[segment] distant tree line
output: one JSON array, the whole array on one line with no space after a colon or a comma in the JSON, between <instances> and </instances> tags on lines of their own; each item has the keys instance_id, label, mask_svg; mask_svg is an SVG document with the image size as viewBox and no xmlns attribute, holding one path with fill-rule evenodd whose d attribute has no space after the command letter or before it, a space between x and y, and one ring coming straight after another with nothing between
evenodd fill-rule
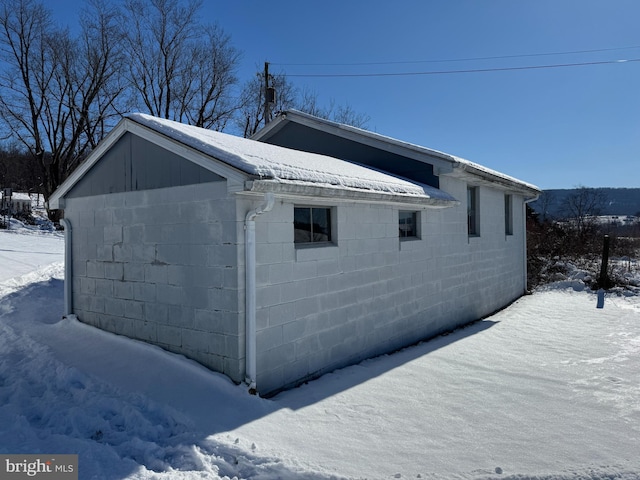
<instances>
[{"instance_id":1,"label":"distant tree line","mask_svg":"<svg viewBox=\"0 0 640 480\"><path fill-rule=\"evenodd\" d=\"M42 187L43 172L41 167L30 154L19 146L15 145L8 145L0 146L0 185L4 188L10 188L14 190L30 193L41 193Z\"/></svg>"},{"instance_id":2,"label":"distant tree line","mask_svg":"<svg viewBox=\"0 0 640 480\"><path fill-rule=\"evenodd\" d=\"M593 189L606 199L600 211L601 215L627 215L640 216L640 188L601 188ZM572 189L560 189L544 190L539 199L531 204L535 211L541 214L543 218L549 217L554 218L562 218L566 213L566 200L568 196L573 195L579 187Z\"/></svg>"},{"instance_id":3,"label":"distant tree line","mask_svg":"<svg viewBox=\"0 0 640 480\"><path fill-rule=\"evenodd\" d=\"M608 201L607 197L602 189L581 186L575 189L562 200L562 205L558 214L553 216L546 214L545 205L553 199L543 194L540 199L538 212L527 206L527 239L528 281L530 288L556 279L558 275L564 275L568 261L591 273L588 283L594 288L600 286L597 282L597 270L600 264L603 246L603 239L606 234L610 237L610 255L614 257L639 260L640 256L640 224L636 221L629 223L613 223L602 220L601 214ZM611 281L615 284L624 285L624 278L615 276L611 271Z\"/></svg>"},{"instance_id":4,"label":"distant tree line","mask_svg":"<svg viewBox=\"0 0 640 480\"><path fill-rule=\"evenodd\" d=\"M265 79L263 71L244 81L237 77L242 54L233 45L229 34L216 24L204 24L199 13L203 5L203 0L85 0L80 7L79 26L58 26L49 7L53 4L37 0L0 0L0 141L4 141L2 167L7 170L2 180L22 189L40 188L46 200L111 129L126 112L136 111L205 128L250 136L264 124ZM346 106L321 106L316 94L296 87L282 73L268 76L268 82L277 92L272 111L292 108L360 127L364 126L369 118Z\"/></svg>"}]
</instances>

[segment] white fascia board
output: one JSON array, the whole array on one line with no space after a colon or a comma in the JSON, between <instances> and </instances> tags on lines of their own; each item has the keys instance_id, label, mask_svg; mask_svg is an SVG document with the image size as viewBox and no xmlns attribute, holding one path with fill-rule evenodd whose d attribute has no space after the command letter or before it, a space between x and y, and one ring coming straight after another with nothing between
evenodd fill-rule
<instances>
[{"instance_id":1,"label":"white fascia board","mask_svg":"<svg viewBox=\"0 0 640 480\"><path fill-rule=\"evenodd\" d=\"M447 176L458 178L477 185L483 185L492 188L498 189L523 195L525 199L530 199L537 198L541 192L539 188L535 186L504 175L465 163L458 163L453 173Z\"/></svg>"},{"instance_id":2,"label":"white fascia board","mask_svg":"<svg viewBox=\"0 0 640 480\"><path fill-rule=\"evenodd\" d=\"M399 206L410 206L414 208L427 209L447 208L459 205L459 201L455 199L448 200L444 199L432 198L425 196L416 196L379 192L368 191L352 188L337 187L295 181L285 182L270 180L253 180L246 182L244 191L237 193L250 194L262 194L270 192L281 198L299 198L330 199L334 201L385 204Z\"/></svg>"}]
</instances>

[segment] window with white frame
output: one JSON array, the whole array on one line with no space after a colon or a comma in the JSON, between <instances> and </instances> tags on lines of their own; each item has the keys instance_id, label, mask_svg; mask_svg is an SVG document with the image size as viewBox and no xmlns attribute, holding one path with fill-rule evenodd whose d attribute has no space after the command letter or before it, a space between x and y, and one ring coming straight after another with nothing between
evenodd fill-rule
<instances>
[{"instance_id":1,"label":"window with white frame","mask_svg":"<svg viewBox=\"0 0 640 480\"><path fill-rule=\"evenodd\" d=\"M299 244L318 244L333 242L332 229L332 209L328 207L298 206L294 206L294 243Z\"/></svg>"},{"instance_id":2,"label":"window with white frame","mask_svg":"<svg viewBox=\"0 0 640 480\"><path fill-rule=\"evenodd\" d=\"M504 199L504 204L505 226L505 235L509 236L513 234L513 200L512 195L505 194Z\"/></svg>"},{"instance_id":3,"label":"window with white frame","mask_svg":"<svg viewBox=\"0 0 640 480\"><path fill-rule=\"evenodd\" d=\"M419 216L417 211L399 211L399 237L402 239L415 238L419 238L418 223Z\"/></svg>"},{"instance_id":4,"label":"window with white frame","mask_svg":"<svg viewBox=\"0 0 640 480\"><path fill-rule=\"evenodd\" d=\"M467 209L468 231L468 236L480 236L479 213L479 188L475 186L467 186Z\"/></svg>"}]
</instances>

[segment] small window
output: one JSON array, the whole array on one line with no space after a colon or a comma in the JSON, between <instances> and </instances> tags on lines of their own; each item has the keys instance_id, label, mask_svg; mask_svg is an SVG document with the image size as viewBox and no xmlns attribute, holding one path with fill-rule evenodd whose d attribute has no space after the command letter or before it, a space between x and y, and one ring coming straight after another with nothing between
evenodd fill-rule
<instances>
[{"instance_id":1,"label":"small window","mask_svg":"<svg viewBox=\"0 0 640 480\"><path fill-rule=\"evenodd\" d=\"M513 234L513 214L512 195L505 195L504 198L505 227L505 235L509 236Z\"/></svg>"},{"instance_id":2,"label":"small window","mask_svg":"<svg viewBox=\"0 0 640 480\"><path fill-rule=\"evenodd\" d=\"M468 218L468 236L480 236L479 223L479 208L478 191L478 187L471 187L471 186L467 188L467 196Z\"/></svg>"},{"instance_id":3,"label":"small window","mask_svg":"<svg viewBox=\"0 0 640 480\"><path fill-rule=\"evenodd\" d=\"M326 243L332 241L331 216L331 208L319 207L294 207L294 240L295 244Z\"/></svg>"},{"instance_id":4,"label":"small window","mask_svg":"<svg viewBox=\"0 0 640 480\"><path fill-rule=\"evenodd\" d=\"M399 211L399 238L418 238L418 226L417 219L418 217L417 212L407 211Z\"/></svg>"}]
</instances>

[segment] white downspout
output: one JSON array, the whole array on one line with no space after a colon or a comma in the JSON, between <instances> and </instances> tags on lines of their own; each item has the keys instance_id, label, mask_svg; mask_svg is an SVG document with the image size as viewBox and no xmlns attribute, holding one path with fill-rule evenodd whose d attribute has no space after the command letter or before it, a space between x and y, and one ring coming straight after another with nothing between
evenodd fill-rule
<instances>
[{"instance_id":1,"label":"white downspout","mask_svg":"<svg viewBox=\"0 0 640 480\"><path fill-rule=\"evenodd\" d=\"M73 314L73 306L72 302L73 294L73 279L72 275L73 269L72 246L72 229L70 221L64 218L60 220L60 222L64 228L65 252L65 263L64 270L65 274L64 283L64 315L67 316Z\"/></svg>"},{"instance_id":2,"label":"white downspout","mask_svg":"<svg viewBox=\"0 0 640 480\"><path fill-rule=\"evenodd\" d=\"M258 215L268 212L273 208L275 200L273 193L265 193L264 202L255 209L248 212L245 218L245 326L246 355L245 381L249 386L249 392L256 394L256 389L257 363L256 358L257 354L256 341L256 255L255 232L255 219Z\"/></svg>"},{"instance_id":3,"label":"white downspout","mask_svg":"<svg viewBox=\"0 0 640 480\"><path fill-rule=\"evenodd\" d=\"M526 208L528 203L536 201L539 197L539 195L535 195L535 197L530 199L524 199L523 204L523 222L524 224L523 229L523 233L524 241L523 239L524 251L524 289L523 287L524 294L528 294L528 263L527 240L527 210Z\"/></svg>"}]
</instances>

